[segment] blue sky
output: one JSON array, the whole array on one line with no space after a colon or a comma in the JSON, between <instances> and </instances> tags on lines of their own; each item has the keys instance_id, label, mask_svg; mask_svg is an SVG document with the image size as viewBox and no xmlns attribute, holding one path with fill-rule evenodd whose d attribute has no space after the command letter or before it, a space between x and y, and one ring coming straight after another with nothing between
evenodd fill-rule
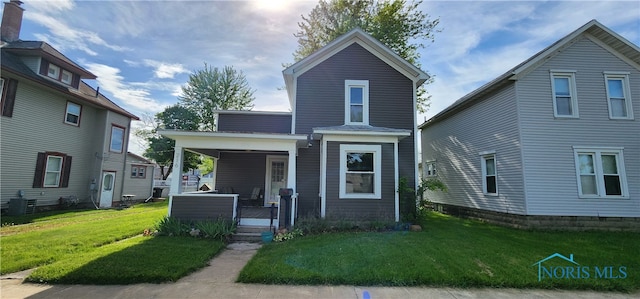
<instances>
[{"instance_id":1,"label":"blue sky","mask_svg":"<svg viewBox=\"0 0 640 299\"><path fill-rule=\"evenodd\" d=\"M283 90L282 63L292 62L292 54L297 46L296 37L297 23L316 5L317 1L258 0L250 1L120 1L23 0L24 17L20 38L24 40L44 40L99 77L86 81L122 107L141 117L150 116L177 102L181 86L187 82L189 74L204 67L204 63L217 67L229 65L244 72L250 85L255 89L255 110L289 111L288 98ZM420 124L462 96L494 78L591 20L596 19L636 45L640 45L640 1L424 1L419 7L433 18L440 18L439 33L421 51L421 66L435 77L435 82L426 87L432 96L431 107L427 113L417 116ZM140 154L144 145L133 137L129 150ZM134 122L134 127L141 127L144 122Z\"/></svg>"}]
</instances>

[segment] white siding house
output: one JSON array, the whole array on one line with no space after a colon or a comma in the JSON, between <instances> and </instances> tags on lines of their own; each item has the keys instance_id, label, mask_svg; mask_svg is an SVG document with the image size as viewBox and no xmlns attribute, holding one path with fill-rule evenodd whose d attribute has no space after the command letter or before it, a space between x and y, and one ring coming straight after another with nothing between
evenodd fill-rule
<instances>
[{"instance_id":1,"label":"white siding house","mask_svg":"<svg viewBox=\"0 0 640 299\"><path fill-rule=\"evenodd\" d=\"M593 20L499 77L462 98L421 125L423 175L438 178L448 186L448 192L428 192L427 197L435 203L447 207L481 215L483 211L490 211L494 215L521 215L520 219L536 219L530 216L626 217L640 219L640 105L640 48L598 22Z\"/></svg>"}]
</instances>

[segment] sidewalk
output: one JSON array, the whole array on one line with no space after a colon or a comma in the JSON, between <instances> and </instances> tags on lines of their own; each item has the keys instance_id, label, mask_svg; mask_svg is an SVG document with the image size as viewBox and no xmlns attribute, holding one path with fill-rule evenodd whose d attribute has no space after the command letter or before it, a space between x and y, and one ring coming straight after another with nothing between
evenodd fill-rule
<instances>
[{"instance_id":1,"label":"sidewalk","mask_svg":"<svg viewBox=\"0 0 640 299\"><path fill-rule=\"evenodd\" d=\"M260 245L248 243L229 244L227 249L211 261L210 265L174 283L105 286L69 285L46 285L22 283L22 279L29 273L23 272L0 277L0 298L6 299L21 298L63 298L67 299L82 298L98 299L107 298L247 298L349 298L357 299L368 298L374 299L391 298L443 298L450 299L473 298L607 298L639 298L640 294L599 293L595 292L542 290L496 289L468 289L413 287L369 287L347 286L300 286L244 284L234 282L241 269L257 251Z\"/></svg>"}]
</instances>

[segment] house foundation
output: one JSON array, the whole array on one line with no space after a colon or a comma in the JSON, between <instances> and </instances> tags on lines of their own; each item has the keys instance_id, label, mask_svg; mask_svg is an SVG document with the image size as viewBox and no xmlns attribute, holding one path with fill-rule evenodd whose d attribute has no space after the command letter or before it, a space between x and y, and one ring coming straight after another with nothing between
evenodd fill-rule
<instances>
[{"instance_id":1,"label":"house foundation","mask_svg":"<svg viewBox=\"0 0 640 299\"><path fill-rule=\"evenodd\" d=\"M505 213L437 203L433 203L433 209L438 212L462 218L477 220L493 224L521 229L552 230L577 231L621 231L640 232L640 217L609 217L587 216L551 216L529 215L521 215Z\"/></svg>"}]
</instances>

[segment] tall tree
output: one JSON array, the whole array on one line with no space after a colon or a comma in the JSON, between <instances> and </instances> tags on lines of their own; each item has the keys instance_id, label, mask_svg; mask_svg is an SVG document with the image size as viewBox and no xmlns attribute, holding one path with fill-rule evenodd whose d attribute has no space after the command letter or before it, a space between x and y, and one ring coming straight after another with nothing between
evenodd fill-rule
<instances>
[{"instance_id":1,"label":"tall tree","mask_svg":"<svg viewBox=\"0 0 640 299\"><path fill-rule=\"evenodd\" d=\"M238 71L229 66L225 66L223 69L213 68L205 63L204 69L195 71L190 75L188 83L182 87L182 94L179 98L181 104L196 114L202 130L209 131L215 130L215 122L214 118L215 110L247 110L253 107L252 103L254 99L253 95L254 91L250 88L245 76L242 71Z\"/></svg>"},{"instance_id":2,"label":"tall tree","mask_svg":"<svg viewBox=\"0 0 640 299\"><path fill-rule=\"evenodd\" d=\"M308 16L302 16L303 21L298 23L299 30L295 35L298 39L298 47L293 54L295 60L298 61L314 52L341 35L357 27L370 34L409 62L420 67L418 49L425 47L424 42L434 40L434 34L439 31L436 28L439 23L439 19L430 19L429 15L421 11L418 7L422 1L390 0L320 0L317 6L311 10ZM419 112L425 112L429 105L430 96L426 92L422 86L418 93L418 103L417 108Z\"/></svg>"},{"instance_id":3,"label":"tall tree","mask_svg":"<svg viewBox=\"0 0 640 299\"><path fill-rule=\"evenodd\" d=\"M157 113L155 117L156 127L147 135L147 139L149 146L145 151L143 155L148 158L153 159L159 165L163 181L166 180L173 168L173 163L175 148L175 140L158 134L157 129L190 130L192 131L197 130L200 124L198 122L198 116L190 110L179 105L175 105L166 108L164 111ZM183 171L197 168L201 160L200 155L189 152L185 152L183 166Z\"/></svg>"}]
</instances>

